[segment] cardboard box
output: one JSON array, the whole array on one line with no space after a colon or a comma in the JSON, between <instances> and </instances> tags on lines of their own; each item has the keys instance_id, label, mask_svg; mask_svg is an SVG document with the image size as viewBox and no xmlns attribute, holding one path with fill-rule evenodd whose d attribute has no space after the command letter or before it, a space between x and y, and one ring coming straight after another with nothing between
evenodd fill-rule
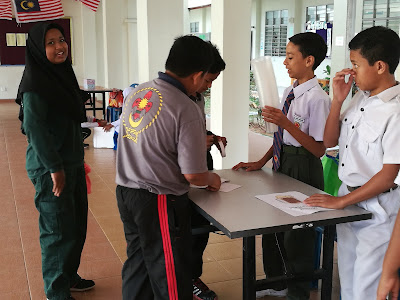
<instances>
[{"instance_id":1,"label":"cardboard box","mask_svg":"<svg viewBox=\"0 0 400 300\"><path fill-rule=\"evenodd\" d=\"M84 89L89 90L94 90L95 88L95 80L93 79L84 79Z\"/></svg>"},{"instance_id":2,"label":"cardboard box","mask_svg":"<svg viewBox=\"0 0 400 300\"><path fill-rule=\"evenodd\" d=\"M114 142L113 138L114 134L114 128L112 128L109 132L105 132L103 128L104 127L97 127L93 128L94 133L93 136L93 144L94 148L111 148L111 150L114 146Z\"/></svg>"}]
</instances>

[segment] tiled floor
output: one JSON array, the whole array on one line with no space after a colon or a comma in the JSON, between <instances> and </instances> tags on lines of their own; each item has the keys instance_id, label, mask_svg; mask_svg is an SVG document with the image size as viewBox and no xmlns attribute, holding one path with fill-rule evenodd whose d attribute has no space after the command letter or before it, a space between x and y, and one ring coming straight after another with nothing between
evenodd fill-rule
<instances>
[{"instance_id":1,"label":"tiled floor","mask_svg":"<svg viewBox=\"0 0 400 300\"><path fill-rule=\"evenodd\" d=\"M34 189L26 174L25 167L26 138L20 132L17 116L18 106L11 101L0 100L0 226L0 299L40 300L45 299L41 274L40 248L38 238L38 214L33 203ZM78 300L96 299L121 299L121 272L122 264L126 257L125 250L126 245L115 197L115 152L110 149L95 149L91 147L85 151L85 161L93 167L90 176L92 183L92 192L89 196L88 232L79 272L81 276L96 280L96 289L72 295ZM231 240L222 235L212 234L204 256L204 270L202 278L219 296L219 300L241 300L242 255L241 251L242 247L241 240ZM263 155L271 140L255 134L250 134L250 160L255 160ZM261 252L261 239L257 237L257 278L263 278ZM337 272L335 272L333 299L339 299ZM311 299L319 299L318 291L313 291ZM266 297L264 299L275 299L274 297Z\"/></svg>"}]
</instances>

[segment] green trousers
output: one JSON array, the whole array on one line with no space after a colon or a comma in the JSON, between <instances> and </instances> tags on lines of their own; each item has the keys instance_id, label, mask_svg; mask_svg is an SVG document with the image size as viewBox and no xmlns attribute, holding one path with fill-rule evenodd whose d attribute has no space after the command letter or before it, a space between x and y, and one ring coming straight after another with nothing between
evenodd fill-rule
<instances>
[{"instance_id":1,"label":"green trousers","mask_svg":"<svg viewBox=\"0 0 400 300\"><path fill-rule=\"evenodd\" d=\"M267 277L273 277L292 272L297 273L312 272L314 268L314 246L316 233L314 229L302 229L300 230L294 230L282 233L263 235L262 241L264 270ZM324 189L324 180L321 160L302 148L302 153L293 153L281 152L281 165L279 171L284 174L322 190ZM285 282L279 282L272 284L269 288L280 290L288 288L287 300L308 300L310 296L310 281L291 281L286 284ZM294 147L286 147L290 151L295 150Z\"/></svg>"},{"instance_id":2,"label":"green trousers","mask_svg":"<svg viewBox=\"0 0 400 300\"><path fill-rule=\"evenodd\" d=\"M88 205L85 175L83 165L82 167L70 169L64 169L65 173L66 183L64 189L59 197L55 197L52 191L53 183L49 172L32 180L36 191L35 198L35 205L40 214L39 221L40 240L42 260L42 270L45 292L48 299L62 300L70 296L70 287L71 283L75 283L79 277L77 271L79 267L82 249L86 238Z\"/></svg>"}]
</instances>

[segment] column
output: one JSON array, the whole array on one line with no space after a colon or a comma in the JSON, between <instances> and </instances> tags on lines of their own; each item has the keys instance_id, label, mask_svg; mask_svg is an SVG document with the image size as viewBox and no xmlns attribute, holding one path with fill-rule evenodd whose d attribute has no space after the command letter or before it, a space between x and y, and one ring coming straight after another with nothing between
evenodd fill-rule
<instances>
[{"instance_id":1,"label":"column","mask_svg":"<svg viewBox=\"0 0 400 300\"><path fill-rule=\"evenodd\" d=\"M227 154L226 158L222 159L220 155L213 153L215 169L230 168L238 162L248 160L248 122L249 100L250 45L251 25L251 0L219 0L212 2L211 12L212 30L211 38L213 43L217 45L223 58L227 65L225 70L214 83L211 90L211 124L210 128L215 134L227 137L228 141Z\"/></svg>"},{"instance_id":2,"label":"column","mask_svg":"<svg viewBox=\"0 0 400 300\"><path fill-rule=\"evenodd\" d=\"M157 77L157 72L165 70L165 62L168 56L169 50L172 45L175 38L184 34L184 0L137 0L137 10L138 64L138 76L139 82L144 82Z\"/></svg>"}]
</instances>

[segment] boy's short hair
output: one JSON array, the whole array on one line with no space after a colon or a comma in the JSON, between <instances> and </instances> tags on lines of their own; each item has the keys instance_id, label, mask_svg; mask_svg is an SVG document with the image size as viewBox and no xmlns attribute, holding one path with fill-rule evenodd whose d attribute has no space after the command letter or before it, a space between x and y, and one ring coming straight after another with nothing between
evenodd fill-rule
<instances>
[{"instance_id":1,"label":"boy's short hair","mask_svg":"<svg viewBox=\"0 0 400 300\"><path fill-rule=\"evenodd\" d=\"M183 78L197 72L208 72L213 62L213 53L211 48L208 43L197 37L192 35L186 35L176 38L171 48L165 64L165 69L173 73L179 77Z\"/></svg>"},{"instance_id":2,"label":"boy's short hair","mask_svg":"<svg viewBox=\"0 0 400 300\"><path fill-rule=\"evenodd\" d=\"M313 56L315 61L312 67L313 71L317 68L325 58L327 53L327 46L323 38L319 35L315 33L309 32L300 33L293 36L289 39L293 44L297 45L304 58L308 56Z\"/></svg>"},{"instance_id":3,"label":"boy's short hair","mask_svg":"<svg viewBox=\"0 0 400 300\"><path fill-rule=\"evenodd\" d=\"M216 45L215 45L210 42L208 42L210 46L214 56L214 61L210 68L209 73L210 73L214 74L219 73L225 69L226 64L222 58Z\"/></svg>"},{"instance_id":4,"label":"boy's short hair","mask_svg":"<svg viewBox=\"0 0 400 300\"><path fill-rule=\"evenodd\" d=\"M396 32L388 28L380 26L376 26L364 30L359 33L349 42L349 50L360 50L360 54L367 60L371 67L375 62L380 60L388 64L390 73L394 74L399 62L400 52L400 39Z\"/></svg>"}]
</instances>

